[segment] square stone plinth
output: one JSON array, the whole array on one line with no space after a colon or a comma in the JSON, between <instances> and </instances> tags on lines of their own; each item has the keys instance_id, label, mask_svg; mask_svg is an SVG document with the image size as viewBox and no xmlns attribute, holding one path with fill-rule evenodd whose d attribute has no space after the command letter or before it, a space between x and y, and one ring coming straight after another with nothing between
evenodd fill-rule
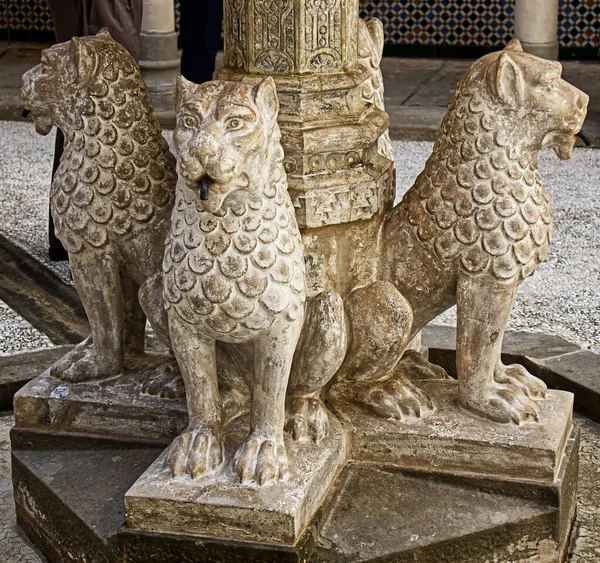
<instances>
[{"instance_id":1,"label":"square stone plinth","mask_svg":"<svg viewBox=\"0 0 600 563\"><path fill-rule=\"evenodd\" d=\"M565 445L573 426L572 421L573 394L561 391L548 391L546 398L539 401L540 411L539 421L519 425L497 423L479 416L462 407L458 401L458 385L456 380L422 382L420 386L434 401L437 410L422 417L400 421L382 419L351 402L337 399L329 405L351 433L351 445L350 459L375 462L440 473L489 475L494 477L554 481L558 472Z\"/></svg>"},{"instance_id":2,"label":"square stone plinth","mask_svg":"<svg viewBox=\"0 0 600 563\"><path fill-rule=\"evenodd\" d=\"M226 463L217 471L204 477L193 479L188 476L173 478L165 463L165 452L156 460L126 493L125 500L127 529L153 532L182 534L231 540L277 544L294 545L317 510L346 459L346 435L340 424L331 417L331 434L317 445L310 442L298 443L285 436L289 462L289 474L284 480L260 487L256 484L242 485L231 467L232 455L248 434L248 418L244 417L230 424L225 436Z\"/></svg>"},{"instance_id":3,"label":"square stone plinth","mask_svg":"<svg viewBox=\"0 0 600 563\"><path fill-rule=\"evenodd\" d=\"M158 440L166 443L179 434L187 424L187 411L183 389L173 398L153 396L143 391L143 383L147 373L160 372L162 366L174 361L166 355L147 353L143 356L127 358L123 375L105 380L72 384L52 376L47 370L20 389L14 399L15 424L18 428L102 436L133 440ZM173 381L179 376L175 372Z\"/></svg>"}]
</instances>

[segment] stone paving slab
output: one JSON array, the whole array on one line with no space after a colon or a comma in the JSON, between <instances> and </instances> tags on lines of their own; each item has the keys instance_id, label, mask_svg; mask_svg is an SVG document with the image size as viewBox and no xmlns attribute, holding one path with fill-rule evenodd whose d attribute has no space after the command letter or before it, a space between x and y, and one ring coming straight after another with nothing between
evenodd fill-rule
<instances>
[{"instance_id":1,"label":"stone paving slab","mask_svg":"<svg viewBox=\"0 0 600 563\"><path fill-rule=\"evenodd\" d=\"M4 356L0 355L0 411L12 410L13 406L13 395L32 378L36 377L72 348L71 346L56 346L58 347L42 348L37 350L13 354Z\"/></svg>"}]
</instances>

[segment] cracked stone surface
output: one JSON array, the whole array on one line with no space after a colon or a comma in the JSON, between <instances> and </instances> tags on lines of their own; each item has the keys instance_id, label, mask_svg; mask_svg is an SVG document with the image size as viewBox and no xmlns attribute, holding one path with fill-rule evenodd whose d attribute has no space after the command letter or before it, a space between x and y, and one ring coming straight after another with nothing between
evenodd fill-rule
<instances>
[{"instance_id":1,"label":"cracked stone surface","mask_svg":"<svg viewBox=\"0 0 600 563\"><path fill-rule=\"evenodd\" d=\"M15 421L11 413L1 413L0 418L0 552L2 560L8 563L40 563L45 561L32 546L16 524L10 466L10 450L9 431Z\"/></svg>"},{"instance_id":2,"label":"cracked stone surface","mask_svg":"<svg viewBox=\"0 0 600 563\"><path fill-rule=\"evenodd\" d=\"M595 563L600 561L600 489L597 485L600 481L600 424L595 423L580 415L575 415L575 422L581 425L580 470L580 476L578 496L578 523L579 529L570 563Z\"/></svg>"},{"instance_id":3,"label":"cracked stone surface","mask_svg":"<svg viewBox=\"0 0 600 563\"><path fill-rule=\"evenodd\" d=\"M595 423L584 417L576 414L575 419L582 429L580 478L578 500L578 523L579 528L571 563L595 563L600 561L600 489L598 485L600 478L600 424ZM2 560L8 563L41 563L45 560L35 550L16 526L10 476L10 456L9 431L15 421L11 413L0 414L0 553L7 558Z\"/></svg>"}]
</instances>

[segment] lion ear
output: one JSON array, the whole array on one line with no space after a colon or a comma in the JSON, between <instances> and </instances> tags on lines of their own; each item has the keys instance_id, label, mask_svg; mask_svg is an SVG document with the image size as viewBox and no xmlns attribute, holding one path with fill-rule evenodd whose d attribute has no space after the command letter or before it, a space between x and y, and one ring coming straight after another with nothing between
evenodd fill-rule
<instances>
[{"instance_id":1,"label":"lion ear","mask_svg":"<svg viewBox=\"0 0 600 563\"><path fill-rule=\"evenodd\" d=\"M77 37L72 37L70 44L70 54L72 77L72 82L85 83L89 81L95 73L97 61L96 53L90 47L86 42Z\"/></svg>"},{"instance_id":2,"label":"lion ear","mask_svg":"<svg viewBox=\"0 0 600 563\"><path fill-rule=\"evenodd\" d=\"M186 79L182 74L177 77L176 90L176 111L178 112L185 101L188 98L189 94L193 92L198 85Z\"/></svg>"},{"instance_id":3,"label":"lion ear","mask_svg":"<svg viewBox=\"0 0 600 563\"><path fill-rule=\"evenodd\" d=\"M523 52L523 49L521 43L517 38L513 38L506 46L503 50L504 51Z\"/></svg>"},{"instance_id":4,"label":"lion ear","mask_svg":"<svg viewBox=\"0 0 600 563\"><path fill-rule=\"evenodd\" d=\"M510 105L514 105L521 100L523 95L522 80L520 69L509 54L503 51L500 55L489 68L487 75L488 86L493 94L494 94L504 103Z\"/></svg>"},{"instance_id":5,"label":"lion ear","mask_svg":"<svg viewBox=\"0 0 600 563\"><path fill-rule=\"evenodd\" d=\"M99 31L97 32L96 36L99 37L103 37L112 39L112 36L111 36L109 31L108 28L104 27Z\"/></svg>"},{"instance_id":6,"label":"lion ear","mask_svg":"<svg viewBox=\"0 0 600 563\"><path fill-rule=\"evenodd\" d=\"M382 22L378 18L373 18L368 21L366 25L373 41L375 49L378 54L380 59L383 51L384 45L384 30Z\"/></svg>"},{"instance_id":7,"label":"lion ear","mask_svg":"<svg viewBox=\"0 0 600 563\"><path fill-rule=\"evenodd\" d=\"M259 110L266 113L270 121L275 122L279 111L279 102L276 87L273 78L269 76L256 85L252 90L254 101Z\"/></svg>"}]
</instances>

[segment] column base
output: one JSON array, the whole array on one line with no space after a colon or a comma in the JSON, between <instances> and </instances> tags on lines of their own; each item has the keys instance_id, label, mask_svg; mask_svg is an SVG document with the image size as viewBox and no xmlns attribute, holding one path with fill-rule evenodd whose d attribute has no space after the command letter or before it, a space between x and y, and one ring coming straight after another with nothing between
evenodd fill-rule
<instances>
[{"instance_id":1,"label":"column base","mask_svg":"<svg viewBox=\"0 0 600 563\"><path fill-rule=\"evenodd\" d=\"M174 121L176 82L179 72L180 60L177 48L177 33L173 31L169 33L151 33L141 32L140 37L140 57L139 64L154 110L159 114L167 112L172 112Z\"/></svg>"},{"instance_id":2,"label":"column base","mask_svg":"<svg viewBox=\"0 0 600 563\"><path fill-rule=\"evenodd\" d=\"M530 43L521 40L521 44L525 52L530 53L536 56L550 60L557 60L558 58L559 49L558 42L544 43Z\"/></svg>"}]
</instances>

